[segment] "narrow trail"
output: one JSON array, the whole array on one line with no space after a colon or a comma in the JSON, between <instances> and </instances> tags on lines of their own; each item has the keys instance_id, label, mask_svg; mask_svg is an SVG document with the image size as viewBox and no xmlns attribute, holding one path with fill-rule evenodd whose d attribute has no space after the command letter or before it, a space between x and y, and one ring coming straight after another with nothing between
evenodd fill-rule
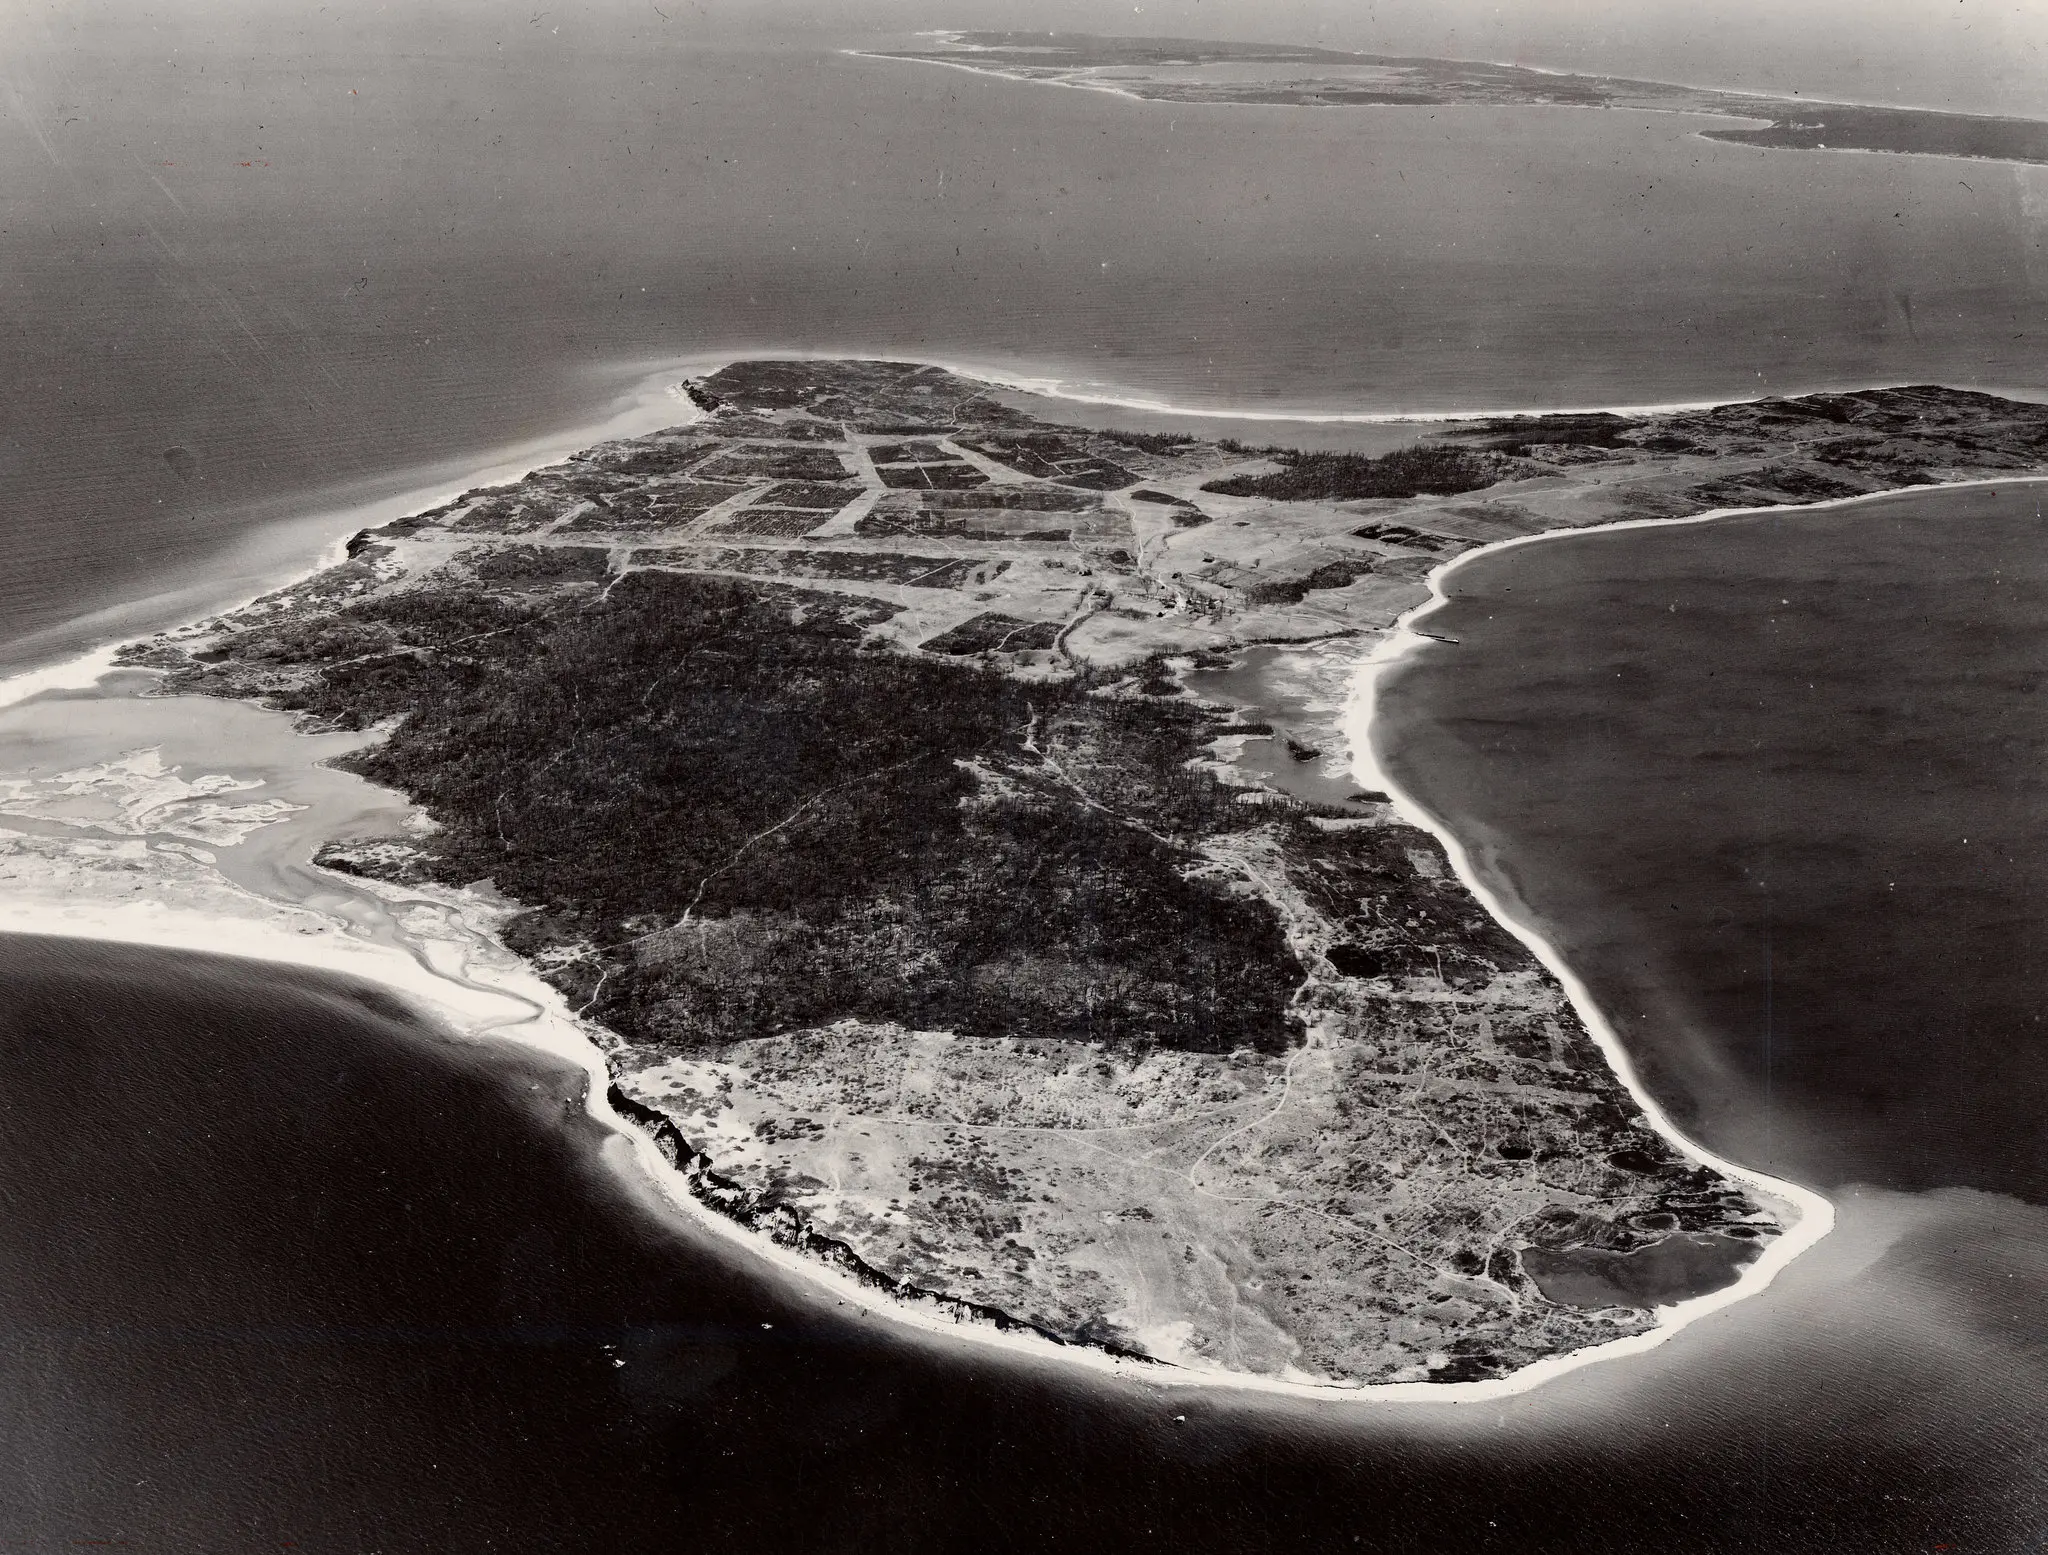
<instances>
[{"instance_id":1,"label":"narrow trail","mask_svg":"<svg viewBox=\"0 0 2048 1555\"><path fill-rule=\"evenodd\" d=\"M1210 1155L1230 1139L1247 1133L1270 1122L1284 1111L1292 1097L1296 1066L1301 1056L1308 1051L1308 1043L1290 1053L1283 1070L1281 1096L1267 1113L1219 1134L1190 1162L1183 1173L1192 1188L1202 1192L1201 1184L1196 1181L1195 1174Z\"/></svg>"},{"instance_id":2,"label":"narrow trail","mask_svg":"<svg viewBox=\"0 0 2048 1555\"><path fill-rule=\"evenodd\" d=\"M806 799L780 820L749 837L721 864L702 878L690 902L673 928L686 927L712 882L735 866L756 844L794 824L806 811L834 794L875 780L910 766L927 757L921 752L903 760L823 789Z\"/></svg>"}]
</instances>

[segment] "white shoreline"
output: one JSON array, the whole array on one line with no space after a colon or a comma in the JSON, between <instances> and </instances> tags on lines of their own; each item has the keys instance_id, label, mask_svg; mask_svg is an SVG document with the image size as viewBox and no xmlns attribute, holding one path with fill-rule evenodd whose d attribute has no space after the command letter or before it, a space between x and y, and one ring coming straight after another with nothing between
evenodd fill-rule
<instances>
[{"instance_id":1,"label":"white shoreline","mask_svg":"<svg viewBox=\"0 0 2048 1555\"><path fill-rule=\"evenodd\" d=\"M600 418L568 430L497 447L470 457L487 462L471 463L462 455L420 468L449 470L393 494L350 502L332 487L298 499L309 516L257 526L250 534L269 532L293 523L318 524L331 535L311 563L283 566L241 596L230 596L160 629L170 631L243 609L260 598L298 584L345 559L347 541L362 529L441 505L468 489L517 479L593 444L700 420L705 413L682 392L672 369L642 372L630 387L614 394ZM126 628L86 650L29 666L0 681L0 710L46 690L84 689L113 667L110 655L121 646L146 639L153 629L146 625ZM65 635L120 610L117 606L61 621L18 641L27 644ZM103 661L99 674L88 673L88 665Z\"/></svg>"},{"instance_id":2,"label":"white shoreline","mask_svg":"<svg viewBox=\"0 0 2048 1555\"><path fill-rule=\"evenodd\" d=\"M939 356L865 352L857 347L812 349L759 349L742 353L722 352L676 358L670 369L708 375L720 367L744 361L877 361L933 367L1004 388L1046 399L1197 419L1314 425L1432 425L1498 418L1604 414L1645 416L1703 410L1813 394L1853 392L1849 387L1776 388L1765 394L1721 396L1695 400L1632 404L1599 404L1416 411L1350 412L1233 407L1213 409L1116 393L1089 393L1069 386L1073 380L1052 376L1034 376L1011 368ZM1870 385L1853 385L1860 391L1915 387L1905 383ZM1976 390L2012 398L2025 398L2021 391ZM2048 390L2026 391L2048 397Z\"/></svg>"},{"instance_id":3,"label":"white shoreline","mask_svg":"<svg viewBox=\"0 0 2048 1555\"><path fill-rule=\"evenodd\" d=\"M1811 395L1893 391L1931 385L1903 381L1875 384L1860 382L1772 389L1762 394L1730 394L1684 401L1448 409L1427 411L1350 412L1236 407L1214 409L1116 392L1087 392L1098 385L1074 387L1071 379L1025 373L1014 368L940 356L873 353L854 347L821 349L771 349L710 352L669 359L666 371L705 375L742 361L880 361L932 367L1040 398L1193 419L1328 426L1438 425L1498 418L1586 415L1650 416L1708 410ZM2048 403L2048 388L1971 388L1963 390L2025 403Z\"/></svg>"},{"instance_id":4,"label":"white shoreline","mask_svg":"<svg viewBox=\"0 0 2048 1555\"><path fill-rule=\"evenodd\" d=\"M360 977L412 998L465 1037L505 1039L553 1055L586 1073L585 1112L623 1142L619 1149L663 1200L751 1255L834 1294L837 1299L910 1328L1165 1388L1196 1387L1360 1404L1459 1405L1509 1398L1584 1367L1653 1349L1701 1318L1765 1289L1794 1258L1825 1236L1834 1223L1833 1205L1819 1193L1721 1159L1681 1134L1642 1087L1623 1047L1575 974L1538 934L1517 922L1472 871L1464 846L1387 778L1371 752L1370 732L1377 679L1384 668L1422 640L1412 624L1447 602L1440 583L1452 568L1473 556L1568 535L1827 508L1919 492L2048 481L2048 476L1984 478L1761 509L1724 509L1684 518L1632 520L1526 535L1469 551L1429 573L1430 598L1402 616L1360 665L1345 730L1353 742L1353 770L1363 784L1383 788L1403 818L1439 839L1466 888L1557 977L1614 1071L1656 1131L1684 1154L1739 1182L1795 1217L1733 1285L1656 1311L1650 1330L1538 1360L1501 1378L1470 1382L1312 1383L1134 1360L919 1309L915 1299L890 1295L733 1221L699 1200L647 1132L610 1107L611 1074L602 1052L556 992L493 939L506 964L435 972L404 950L359 939L299 904L261 899L307 920L303 932L135 903L53 914L47 909L0 901L0 932L100 941L246 958ZM44 692L90 686L111 669L112 644L0 681L0 709ZM527 1008L525 1015L499 1010L487 1020L479 1003L497 997ZM765 355L724 360L845 358ZM337 555L344 538L322 553Z\"/></svg>"},{"instance_id":5,"label":"white shoreline","mask_svg":"<svg viewBox=\"0 0 2048 1555\"><path fill-rule=\"evenodd\" d=\"M1380 678L1390 667L1437 639L1418 630L1418 624L1450 602L1443 586L1450 573L1470 560L1548 541L1614 531L1698 525L1738 518L1813 512L1927 492L2048 483L2048 475L1973 479L1883 490L1810 503L1721 509L1684 517L1637 519L1546 531L1487 544L1461 554L1426 575L1431 597L1400 616L1363 665L1347 728L1361 785L1384 792L1401 818L1438 839L1460 880L1495 920L1521 941L1558 980L1615 1074L1655 1131L1684 1155L1737 1182L1766 1201L1791 1208L1796 1216L1731 1286L1656 1311L1657 1326L1644 1334L1570 1353L1564 1360L1584 1362L1652 1349L1706 1315L1765 1290L1791 1262L1830 1233L1836 1220L1833 1203L1815 1190L1742 1165L1710 1151L1679 1129L1643 1084L1619 1036L1567 960L1532 926L1521 922L1474 868L1466 846L1449 828L1398 785L1379 762L1372 745Z\"/></svg>"}]
</instances>

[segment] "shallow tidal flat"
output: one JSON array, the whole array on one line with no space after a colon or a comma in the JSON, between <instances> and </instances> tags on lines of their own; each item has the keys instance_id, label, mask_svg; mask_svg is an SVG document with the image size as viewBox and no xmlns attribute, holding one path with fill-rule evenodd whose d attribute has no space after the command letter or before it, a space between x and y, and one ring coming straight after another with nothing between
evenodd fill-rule
<instances>
[{"instance_id":1,"label":"shallow tidal flat","mask_svg":"<svg viewBox=\"0 0 2048 1555\"><path fill-rule=\"evenodd\" d=\"M314 853L332 840L406 832L418 818L401 797L329 764L365 744L361 733L304 733L283 713L216 698L150 696L158 676L116 671L87 689L51 692L0 708L0 930L228 954L364 977L403 994L425 1012L473 1033L529 1024L549 996L490 935L504 908L488 893L391 888L314 867Z\"/></svg>"}]
</instances>

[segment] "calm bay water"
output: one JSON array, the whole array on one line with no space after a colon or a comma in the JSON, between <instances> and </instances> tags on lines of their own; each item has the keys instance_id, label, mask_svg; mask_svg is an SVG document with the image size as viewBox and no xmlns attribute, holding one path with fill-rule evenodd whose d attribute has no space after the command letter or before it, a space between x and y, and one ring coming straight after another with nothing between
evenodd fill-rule
<instances>
[{"instance_id":1,"label":"calm bay water","mask_svg":"<svg viewBox=\"0 0 2048 1555\"><path fill-rule=\"evenodd\" d=\"M1902 1345L1898 1362L1943 1367L1952 1401L2004 1393L2016 1356L1969 1317L1982 1257L2007 1261L2003 1292L2031 1398L1993 1430L2008 1452L2036 1456L2048 1419L2048 1043L2048 702L2047 485L2018 485L1903 494L1822 510L1567 536L1480 556L1450 572L1426 641L1382 685L1376 746L1385 768L1468 845L1476 869L1566 956L1627 1043L1640 1074L1679 1124L1716 1151L1855 1203L1872 1195L1918 1206L1942 1246L1914 1266L1873 1265L1871 1290L1953 1302L1954 1317ZM1987 1548L2035 1549L2044 1535L2035 1513L2015 1517Z\"/></svg>"},{"instance_id":2,"label":"calm bay water","mask_svg":"<svg viewBox=\"0 0 2048 1555\"><path fill-rule=\"evenodd\" d=\"M1907 1191L1960 1185L2048 1204L2048 638L2048 483L1897 495L1826 510L1563 537L1480 557L1453 570L1428 630L1457 644L1424 643L1381 692L1383 760L1453 828L1562 950L1639 1053L1644 1077L1682 1125L1728 1156L1824 1189L1859 1181Z\"/></svg>"}]
</instances>

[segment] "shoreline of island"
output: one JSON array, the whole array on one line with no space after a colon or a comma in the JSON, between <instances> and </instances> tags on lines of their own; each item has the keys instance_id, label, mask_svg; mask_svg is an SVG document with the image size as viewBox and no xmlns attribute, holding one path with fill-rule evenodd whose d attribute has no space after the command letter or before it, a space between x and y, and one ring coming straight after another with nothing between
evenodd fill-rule
<instances>
[{"instance_id":1,"label":"shoreline of island","mask_svg":"<svg viewBox=\"0 0 2048 1555\"><path fill-rule=\"evenodd\" d=\"M1353 770L1388 793L1405 819L1439 840L1473 897L1556 976L1614 1072L1653 1129L1685 1155L1713 1167L1795 1217L1732 1285L1655 1310L1653 1326L1636 1334L1545 1357L1498 1378L1464 1382L1332 1383L1183 1366L1012 1331L919 1308L922 1293L886 1291L736 1221L700 1196L647 1129L612 1105L613 1076L603 1050L557 992L492 937L503 966L436 971L429 952L361 940L305 905L251 895L250 899L319 921L297 930L252 932L246 921L170 910L136 914L120 908L75 912L69 924L52 925L44 908L28 913L0 898L0 932L83 939L257 959L364 978L421 1001L466 1040L496 1037L534 1047L586 1072L586 1112L618 1139L640 1185L745 1250L870 1312L935 1335L950 1335L1157 1386L1211 1387L1332 1402L1456 1405L1515 1396L1572 1370L1650 1350L1709 1313L1758 1293L1832 1227L1833 1206L1817 1193L1719 1159L1685 1137L1641 1088L1625 1051L1576 976L1540 934L1520 924L1492 890L1472 873L1463 845L1385 777L1370 749L1371 693L1380 669L1423 639L1411 626L1444 602L1440 580L1465 557L1564 535L1820 509L1942 489L2048 481L2048 477L2018 475L1903 487L1812 503L1720 510L1679 518L1641 519L1544 531L1468 551L1428 574L1429 597L1402 615L1362 657L1340 728L1352 739ZM0 682L0 709L47 691L88 689L112 669L118 644L107 644L56 666L32 669ZM479 994L525 1005L528 1013L479 1020ZM294 580L320 571L344 538ZM845 360L810 354L762 360Z\"/></svg>"},{"instance_id":2,"label":"shoreline of island","mask_svg":"<svg viewBox=\"0 0 2048 1555\"><path fill-rule=\"evenodd\" d=\"M1120 67L1116 60L1052 66L1063 74L1033 74L1013 59L999 65L976 61L976 56L1016 54L1015 47L966 43L971 32L929 30L915 34L952 50L956 58L936 53L840 48L841 56L904 64L944 66L1027 87L1061 87L1176 108L1342 108L1359 111L1472 108L1621 111L1706 119L1741 128L1695 130L1693 136L1723 144L1775 151L1834 151L1881 155L1927 156L2028 166L2048 165L2038 145L2016 152L1958 150L1949 146L1845 144L1769 138L1776 132L1802 129L1801 115L1874 115L2039 129L2042 122L2006 114L1894 104L1859 103L1637 78L1606 76L1498 61L1432 56L1379 56L1315 49L1349 68L1429 65L1459 71L1493 71L1610 85L1625 90L1690 93L1720 104L1597 100L1437 98L1422 95L1328 102L1272 97L1180 97L1133 88L1174 84L1155 79L1102 76L1094 72ZM1271 82L1270 89L1310 86L1320 79L1312 76L1304 80Z\"/></svg>"},{"instance_id":3,"label":"shoreline of island","mask_svg":"<svg viewBox=\"0 0 2048 1555\"><path fill-rule=\"evenodd\" d=\"M153 627L147 623L124 629L82 650L61 651L42 663L30 662L0 678L0 709L44 691L86 688L115 667L111 657L120 647L157 630L175 631L242 610L260 599L303 582L345 559L349 539L364 528L440 505L467 489L523 478L530 470L558 461L594 443L692 423L705 413L681 391L673 366L651 371L642 364L620 364L620 372L632 381L574 427L417 467L418 482L391 494L350 502L343 491L327 487L292 502L309 516L254 527L252 534L322 518L329 537L309 563L290 562L244 592ZM120 610L115 606L74 617L20 639L26 643L71 634L90 637L88 624Z\"/></svg>"},{"instance_id":4,"label":"shoreline of island","mask_svg":"<svg viewBox=\"0 0 2048 1555\"><path fill-rule=\"evenodd\" d=\"M934 368L1056 403L1094 406L1172 418L1242 422L1248 426L1279 425L1435 428L1489 420L1559 416L1647 417L1703 411L1813 395L1891 392L1927 386L1904 380L1876 383L1842 380L1682 400L1371 411L1277 408L1238 405L1211 407L1153 398L1115 386L1031 371L1027 367L919 352L900 354L851 348L725 348L664 358L651 375L707 376L736 362L796 362L887 361ZM2048 387L1975 387L1968 391L2025 403L2048 403Z\"/></svg>"},{"instance_id":5,"label":"shoreline of island","mask_svg":"<svg viewBox=\"0 0 2048 1555\"><path fill-rule=\"evenodd\" d=\"M1536 65L1521 61L1459 56L1442 56L1443 63L1522 71L1541 76L1566 79L1586 75L1583 71ZM1799 100L1759 89L1675 81L1658 83L1684 89L1797 106ZM920 29L912 37L935 39L952 43L966 53L992 52L992 46L968 44L959 41L978 29ZM1936 108L1918 104L1890 104L1884 105L1925 112L1951 112L1970 117L2001 117L1997 115L1972 114L1967 111ZM905 60L904 55L849 49L838 52L884 59ZM1364 61L1372 57L1356 51L1337 50L1338 53L1352 53ZM1040 84L1035 77L1006 77L1034 84ZM926 62L920 57L906 62ZM997 74L984 68L982 74ZM935 64L951 62L932 60Z\"/></svg>"},{"instance_id":6,"label":"shoreline of island","mask_svg":"<svg viewBox=\"0 0 2048 1555\"><path fill-rule=\"evenodd\" d=\"M1764 516L1791 516L1933 492L1997 486L2048 485L2048 475L1967 479L1877 491L1801 504L1719 509L1688 516L1620 520L1601 524L1547 530L1475 547L1431 570L1424 580L1430 596L1400 616L1363 662L1345 725L1360 782L1386 794L1398 815L1439 842L1463 886L1558 979L1616 1077L1654 1130L1684 1155L1738 1182L1768 1203L1791 1209L1795 1217L1731 1285L1658 1311L1658 1325L1647 1333L1615 1343L1647 1350L1715 1310L1762 1292L1796 1259L1824 1239L1835 1227L1834 1203L1817 1190L1745 1166L1709 1150L1678 1127L1642 1081L1620 1036L1565 955L1473 865L1470 851L1454 827L1404 789L1381 762L1373 745L1380 680L1407 658L1439 639L1419 629L1422 622L1451 602L1443 586L1454 571L1474 559L1562 538L1632 530L1690 526ZM1573 1354L1608 1353L1608 1345Z\"/></svg>"},{"instance_id":7,"label":"shoreline of island","mask_svg":"<svg viewBox=\"0 0 2048 1555\"><path fill-rule=\"evenodd\" d=\"M465 936L382 944L350 932L341 921L306 903L261 896L228 884L216 900L223 910L239 895L258 915L167 907L148 901L58 905L0 895L0 934L69 939L255 961L359 979L397 993L436 1029L458 1041L512 1043L583 1073L583 1112L608 1132L601 1153L623 1189L654 1213L680 1213L730 1246L850 1308L913 1330L1004 1351L1018 1360L1074 1364L1097 1376L1161 1388L1204 1388L1325 1403L1456 1406L1514 1397L1582 1367L1647 1351L1700 1316L1767 1284L1735 1285L1656 1312L1654 1326L1636 1334L1544 1357L1501 1377L1474 1381L1347 1384L1190 1367L1062 1340L1020 1321L977 1313L967 1303L915 1289L902 1290L860 1265L818 1256L799 1226L790 1244L742 1220L704 1196L701 1163L675 1158L665 1130L623 1107L605 1048L560 994L490 933L490 906L477 900ZM1611 1062L1600 1026L1587 1022ZM1781 1233L1763 1253L1766 1260L1787 1238ZM452 902L463 893L443 889L434 895ZM1581 991L1566 981L1576 1006ZM1661 1121L1644 1109L1660 1135Z\"/></svg>"},{"instance_id":8,"label":"shoreline of island","mask_svg":"<svg viewBox=\"0 0 2048 1555\"><path fill-rule=\"evenodd\" d=\"M845 48L838 51L843 56L899 63L935 65L969 71L986 79L996 79L1033 87L1048 86L1103 93L1139 103L1156 103L1178 108L1195 107L1234 109L1267 108L1288 109L1304 105L1283 102L1219 99L1177 99L1147 96L1109 79L1063 79L1012 74L959 60ZM1407 111L1417 107L1470 107L1563 110L1603 109L1608 105L1556 102L1464 104L1427 104L1419 102L1379 102L1343 104L1351 111ZM1628 110L1771 125L1778 121L1765 115L1743 116L1720 114L1702 109L1644 107L1630 103ZM1513 65L1502 62L1454 60L1447 63L1480 65L1495 68L1526 70L1536 74L1569 78L1574 72ZM1770 102L1779 100L1752 91L1739 94Z\"/></svg>"},{"instance_id":9,"label":"shoreline of island","mask_svg":"<svg viewBox=\"0 0 2048 1555\"><path fill-rule=\"evenodd\" d=\"M1791 151L1880 156L1912 156L2027 166L2036 164L1985 153L1870 146L1829 146L1735 138L1739 135L1766 134L1784 121L1782 116L1722 114L1707 109L1626 104L1618 110L1673 117L1702 118L1744 128L1737 130L1695 129L1692 138L1759 151ZM849 48L839 51L850 57L955 68L983 77L1031 87L1058 87L1114 96L1131 102L1190 108L1290 110L1304 105L1253 100L1186 100L1149 96L1109 80L1061 79L1015 75L962 61L923 57L914 58ZM1418 107L1558 111L1618 111L1611 105L1559 102L1440 104L1387 102L1344 104L1352 112L1408 112ZM1734 401L1705 402L1636 408L1635 413L1704 408ZM1696 88L1752 97L1789 108L1798 106L1796 100L1717 88ZM1526 66L1503 66L1553 76L1571 76L1569 72ZM2005 116L1955 112L1958 117L1997 119ZM1585 414L1586 410L1559 410L1548 414ZM1956 111L1916 109L1910 111L1948 114Z\"/></svg>"},{"instance_id":10,"label":"shoreline of island","mask_svg":"<svg viewBox=\"0 0 2048 1555\"><path fill-rule=\"evenodd\" d=\"M1394 412L1209 408L1115 392L1096 393L1070 386L1073 380L961 359L919 354L875 355L848 349L723 349L617 364L621 371L636 375L632 388L613 396L605 416L567 432L496 447L481 457L491 462L470 466L453 457L427 469L464 468L461 478L438 474L396 494L332 508L335 534L312 563L284 568L258 590L165 624L175 631L244 608L255 600L298 584L339 560L351 535L397 516L438 506L471 487L514 480L596 442L692 423L705 413L681 391L686 381L740 361L890 361L932 367L1054 403L1092 406L1167 418L1241 422L1249 426L1444 427L1491 420L1564 416L1642 417L1703 411L1798 396L1894 391L1920 387L1912 383L1824 384L1697 400ZM66 651L0 676L0 709L43 690L80 689L111 668L111 653L148 632L146 628L118 633L81 650ZM2007 386L1967 391L2023 403L2048 404L2048 388ZM98 611L37 631L22 641L41 640L109 612ZM338 496L337 492L308 492L302 504L316 508Z\"/></svg>"},{"instance_id":11,"label":"shoreline of island","mask_svg":"<svg viewBox=\"0 0 2048 1555\"><path fill-rule=\"evenodd\" d=\"M1498 1378L1456 1382L1340 1383L1191 1367L1060 1339L1004 1314L977 1314L956 1298L897 1288L871 1271L821 1257L805 1246L800 1227L793 1246L723 1211L699 1192L690 1167L663 1150L662 1129L620 1109L608 1058L560 996L500 945L505 964L432 968L430 954L355 938L311 907L265 899L272 911L311 920L296 927L254 924L231 916L158 909L87 908L54 919L47 905L0 900L0 935L72 940L260 962L360 980L390 990L456 1041L504 1041L555 1060L584 1074L583 1112L608 1132L600 1151L624 1191L658 1211L677 1213L742 1253L849 1307L916 1332L1004 1351L1020 1361L1052 1362L1156 1389L1207 1389L1334 1404L1458 1407L1519 1396L1572 1371L1651 1350L1699 1318L1765 1287L1748 1272L1733 1286L1656 1311L1654 1326L1639 1333L1548 1356ZM1759 1266L1788 1238L1782 1234L1766 1249ZM1758 1174L1730 1172L1746 1184Z\"/></svg>"}]
</instances>

